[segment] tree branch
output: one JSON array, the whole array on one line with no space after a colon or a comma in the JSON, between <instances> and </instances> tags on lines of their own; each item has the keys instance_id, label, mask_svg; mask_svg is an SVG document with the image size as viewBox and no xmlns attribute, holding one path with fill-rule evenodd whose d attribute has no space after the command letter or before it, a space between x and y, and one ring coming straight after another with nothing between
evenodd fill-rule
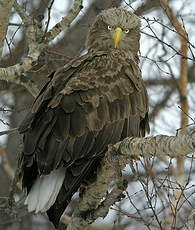
<instances>
[{"instance_id":1,"label":"tree branch","mask_svg":"<svg viewBox=\"0 0 195 230\"><path fill-rule=\"evenodd\" d=\"M58 34L68 27L69 27L73 20L76 18L83 6L82 5L82 0L74 0L74 4L72 8L66 17L63 17L61 21L54 26L51 30L46 33L47 43L48 43L54 39Z\"/></svg>"},{"instance_id":2,"label":"tree branch","mask_svg":"<svg viewBox=\"0 0 195 230\"><path fill-rule=\"evenodd\" d=\"M188 116L185 115L188 114L189 108L187 96L188 68L188 59L183 57L187 57L188 49L188 36L186 32L184 27L182 26L177 18L169 6L167 0L160 0L161 5L164 11L168 17L173 26L176 30L179 36L180 41L181 45L180 52L182 56L181 59L180 77L178 82L180 98L181 108L181 127L183 127L180 132L180 134L186 134L186 127L188 123ZM173 207L170 208L170 214L166 217L167 223L167 228L172 230L173 216L172 210L173 208L177 218L177 215L176 209L177 207L176 202L182 202L182 199L180 199L183 190L179 190L175 192L175 197L173 200ZM182 184L184 184L185 178L184 161L184 157L180 156L177 159L177 166L175 169L175 175L177 180Z\"/></svg>"},{"instance_id":3,"label":"tree branch","mask_svg":"<svg viewBox=\"0 0 195 230\"><path fill-rule=\"evenodd\" d=\"M184 228L181 230L194 230L195 226L195 210L194 208L188 218L187 222L185 224Z\"/></svg>"},{"instance_id":4,"label":"tree branch","mask_svg":"<svg viewBox=\"0 0 195 230\"><path fill-rule=\"evenodd\" d=\"M89 229L92 230L113 230L113 226L112 225L108 223L109 224L103 223L105 224L98 223L94 223L90 225ZM71 217L64 215L63 216L61 219L61 223L63 224L59 224L61 225L57 228L60 230L64 230L64 228L65 230L64 225L67 226L68 226L68 225L71 221ZM121 224L119 227L115 227L114 230L118 230L121 229Z\"/></svg>"},{"instance_id":5,"label":"tree branch","mask_svg":"<svg viewBox=\"0 0 195 230\"><path fill-rule=\"evenodd\" d=\"M0 80L3 80L11 82L22 85L35 97L36 97L39 92L39 89L35 83L31 80L25 76L23 74L30 70L38 60L40 54L46 46L48 42L55 38L64 28L70 25L70 24L80 11L82 7L82 0L75 0L74 5L72 9L67 16L63 18L61 22L57 24L54 28L50 30L47 34L49 36L47 42L42 39L43 33L39 24L36 20L33 20L27 16L23 10L17 2L14 3L14 7L20 16L24 23L26 28L26 33L28 40L29 49L28 56L24 58L23 64L17 64L13 66L5 68L0 68Z\"/></svg>"},{"instance_id":6,"label":"tree branch","mask_svg":"<svg viewBox=\"0 0 195 230\"><path fill-rule=\"evenodd\" d=\"M96 181L88 186L80 198L78 208L76 208L71 219L62 217L61 222L65 223L66 227L68 223L67 230L79 230L96 229L94 224L90 227L89 225L99 217L105 217L111 205L120 200L124 197L123 192L127 187L127 183L123 179L121 175L121 170L136 157L140 156L145 157L150 157L157 156L161 157L165 156L176 157L180 155L186 155L195 152L195 129L191 134L179 136L167 136L161 135L153 137L139 138L129 137L118 143L110 146L101 163L101 168L98 169ZM15 211L18 207L18 203L13 203L13 209L10 209L10 212ZM108 187L112 191L107 193ZM22 208L22 210L26 213L26 209ZM114 186L110 187L111 181ZM13 173L11 172L11 177L13 177ZM16 179L14 183L18 183ZM105 200L101 201L103 197ZM9 216L12 216L11 212ZM6 208L7 206L2 207Z\"/></svg>"},{"instance_id":7,"label":"tree branch","mask_svg":"<svg viewBox=\"0 0 195 230\"><path fill-rule=\"evenodd\" d=\"M13 180L15 176L15 170L12 168L11 167L8 161L5 151L0 147L0 156L2 161L3 167L7 174L10 179ZM21 184L17 184L17 186L21 191L22 189L22 188Z\"/></svg>"},{"instance_id":8,"label":"tree branch","mask_svg":"<svg viewBox=\"0 0 195 230\"><path fill-rule=\"evenodd\" d=\"M37 86L29 79L28 78L23 76L22 74L26 72L32 68L34 62L37 61L41 51L40 49L40 45L36 40L36 33L38 29L35 24L33 24L19 5L15 1L14 6L15 8L22 19L23 20L26 27L29 47L29 51L28 56L24 58L24 60L22 64L17 64L13 66L5 68L0 68L0 80L3 80L11 82L22 85L27 88L30 93L34 96L38 95L39 90Z\"/></svg>"},{"instance_id":9,"label":"tree branch","mask_svg":"<svg viewBox=\"0 0 195 230\"><path fill-rule=\"evenodd\" d=\"M120 179L117 179L120 171L132 160L132 157L136 157L140 156L147 157L159 156L160 157L164 156L177 157L182 155L184 156L191 153L195 152L195 131L189 135L175 136L168 136L160 135L155 137L137 138L129 137L118 143L113 146L110 146L108 151L103 159L101 163L101 167L97 173L97 178L95 182L89 185L83 195L80 199L78 208L74 211L71 222L68 226L67 230L78 230L76 229L83 230L89 229L89 224L93 222L98 217L94 213L103 205L102 198L105 197L104 203L107 202L107 198L105 195L110 184L114 180L116 180L116 185ZM117 201L118 201L116 197L112 200L112 204Z\"/></svg>"},{"instance_id":10,"label":"tree branch","mask_svg":"<svg viewBox=\"0 0 195 230\"><path fill-rule=\"evenodd\" d=\"M11 13L12 5L13 7L14 0L1 0L0 3L0 23L1 21L0 26L0 57L2 56L3 46L4 46L4 42L7 32L8 27L9 19Z\"/></svg>"},{"instance_id":11,"label":"tree branch","mask_svg":"<svg viewBox=\"0 0 195 230\"><path fill-rule=\"evenodd\" d=\"M14 129L5 130L7 131L2 131L0 132L0 136L5 135L16 133L18 132L18 128L12 128Z\"/></svg>"}]
</instances>

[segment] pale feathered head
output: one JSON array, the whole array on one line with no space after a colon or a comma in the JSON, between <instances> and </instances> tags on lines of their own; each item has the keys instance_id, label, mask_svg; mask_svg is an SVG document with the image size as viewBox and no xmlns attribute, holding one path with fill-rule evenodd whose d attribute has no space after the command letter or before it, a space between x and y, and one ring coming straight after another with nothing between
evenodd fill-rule
<instances>
[{"instance_id":1,"label":"pale feathered head","mask_svg":"<svg viewBox=\"0 0 195 230\"><path fill-rule=\"evenodd\" d=\"M118 49L129 50L133 52L133 53L137 53L139 49L140 31L140 21L138 17L133 13L123 9L113 8L106 10L102 11L96 18L90 29L88 37L87 48L90 50L107 50L115 48Z\"/></svg>"}]
</instances>

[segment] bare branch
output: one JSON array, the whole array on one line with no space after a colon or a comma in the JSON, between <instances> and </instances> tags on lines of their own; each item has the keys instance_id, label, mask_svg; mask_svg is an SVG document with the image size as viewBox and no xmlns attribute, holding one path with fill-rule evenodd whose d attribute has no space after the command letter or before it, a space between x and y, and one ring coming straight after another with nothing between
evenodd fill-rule
<instances>
[{"instance_id":1,"label":"bare branch","mask_svg":"<svg viewBox=\"0 0 195 230\"><path fill-rule=\"evenodd\" d=\"M29 79L26 77L22 76L22 74L31 69L33 65L33 62L37 61L41 51L41 47L36 40L36 32L38 29L28 18L25 13L19 5L15 1L14 5L15 9L19 12L18 13L23 20L26 27L28 40L29 48L29 52L28 56L24 59L23 64L17 64L13 66L6 68L0 68L0 80L3 80L11 82L22 85L27 88L30 93L34 96L38 96L37 95L39 91L38 87Z\"/></svg>"},{"instance_id":2,"label":"bare branch","mask_svg":"<svg viewBox=\"0 0 195 230\"><path fill-rule=\"evenodd\" d=\"M10 179L13 179L14 177L14 171L10 166L7 159L6 155L3 149L1 147L0 149L0 155L2 160L3 166L8 175Z\"/></svg>"},{"instance_id":3,"label":"bare branch","mask_svg":"<svg viewBox=\"0 0 195 230\"><path fill-rule=\"evenodd\" d=\"M155 118L156 116L157 118L157 116L161 110L162 109L165 107L170 98L174 91L174 90L171 86L171 90L170 88L165 94L165 97L156 104L154 108L150 113L149 115L151 120Z\"/></svg>"},{"instance_id":4,"label":"bare branch","mask_svg":"<svg viewBox=\"0 0 195 230\"><path fill-rule=\"evenodd\" d=\"M187 86L188 78L187 80L188 72L188 60L185 58L181 58L180 76L178 84L179 92L180 96L181 110L181 127L186 127L188 124L188 116L185 115L188 114L189 108L187 96ZM188 50L188 36L186 32L184 27L180 24L178 20L169 6L167 0L160 0L161 5L173 26L176 30L179 35L179 38L181 43L181 47L180 52L183 57L186 56L187 58ZM166 219L167 221L167 229L171 229L172 227L171 226L173 222L173 213L172 209L177 208L176 202L180 203L183 201L180 198L182 194L182 190L179 190L174 193L175 197L173 200L173 204L170 210L170 212ZM179 181L183 184L185 180L184 161L184 157L180 156L177 159L177 166L175 169L175 173L174 173L178 181ZM182 134L186 134L186 128L182 128L180 132Z\"/></svg>"},{"instance_id":5,"label":"bare branch","mask_svg":"<svg viewBox=\"0 0 195 230\"><path fill-rule=\"evenodd\" d=\"M12 169L8 161L5 151L1 148L0 149L0 156L2 160L2 162L4 169L6 172L8 176L11 180L13 180L15 176L15 172L13 168ZM21 191L22 189L22 188L21 184L17 184L17 186Z\"/></svg>"},{"instance_id":6,"label":"bare branch","mask_svg":"<svg viewBox=\"0 0 195 230\"><path fill-rule=\"evenodd\" d=\"M4 68L0 68L0 80L4 80L8 82L16 83L17 84L22 85L35 97L38 95L39 91L38 87L29 79L28 78L23 76L22 74L33 67L32 66L33 59L32 59L28 57L26 58L25 58L24 62L22 65L18 64L15 65L10 67Z\"/></svg>"},{"instance_id":7,"label":"bare branch","mask_svg":"<svg viewBox=\"0 0 195 230\"><path fill-rule=\"evenodd\" d=\"M194 230L195 228L195 209L193 210L192 211L183 229L184 230Z\"/></svg>"},{"instance_id":8,"label":"bare branch","mask_svg":"<svg viewBox=\"0 0 195 230\"><path fill-rule=\"evenodd\" d=\"M134 12L138 15L141 15L147 12L147 11L151 11L152 8L155 8L160 6L160 1L158 0L147 0L144 5L142 5Z\"/></svg>"},{"instance_id":9,"label":"bare branch","mask_svg":"<svg viewBox=\"0 0 195 230\"><path fill-rule=\"evenodd\" d=\"M22 85L35 97L36 97L39 92L39 89L36 84L25 76L23 76L23 74L30 70L34 65L37 61L40 54L47 44L39 37L43 37L43 33L40 28L37 21L33 21L29 18L27 16L21 7L15 1L14 6L15 8L22 19L25 25L27 32L29 51L28 56L24 58L24 60L22 64L17 64L13 66L6 68L0 68L0 80L3 80L11 82ZM70 25L70 24L80 11L82 7L82 1L80 0L75 0L74 5L72 9L67 16L63 18L61 22L57 24L54 28L47 33L47 35L49 35L47 42L51 41L53 39L66 27Z\"/></svg>"},{"instance_id":10,"label":"bare branch","mask_svg":"<svg viewBox=\"0 0 195 230\"><path fill-rule=\"evenodd\" d=\"M45 34L48 30L48 27L50 22L51 16L51 10L54 3L54 0L52 0L50 4L50 6L48 6L48 18L45 29Z\"/></svg>"},{"instance_id":11,"label":"bare branch","mask_svg":"<svg viewBox=\"0 0 195 230\"><path fill-rule=\"evenodd\" d=\"M0 26L0 57L1 57L4 44L5 36L6 36L8 27L9 19L11 12L12 7L14 2L14 0L2 0L4 1L0 1L0 23L1 21Z\"/></svg>"},{"instance_id":12,"label":"bare branch","mask_svg":"<svg viewBox=\"0 0 195 230\"><path fill-rule=\"evenodd\" d=\"M136 157L141 156L146 157L161 156L159 157L166 156L175 157L192 153L195 151L195 131L188 135L184 135L176 137L174 136L166 136L160 135L155 137L139 138L132 138L134 137L127 138L111 147L105 156L101 163L101 168L98 172L96 181L88 186L84 194L80 200L78 209L74 211L72 219L67 229L70 230L84 229L88 229L89 224L94 221L93 216L90 211L96 209L102 205L101 200L105 196L107 190L110 184L114 179L118 178L118 167L115 165L118 164L121 170L131 161L132 157ZM82 217L84 213L88 213L84 220ZM115 202L117 201L115 198Z\"/></svg>"},{"instance_id":13,"label":"bare branch","mask_svg":"<svg viewBox=\"0 0 195 230\"><path fill-rule=\"evenodd\" d=\"M66 17L63 17L61 21L54 26L51 30L46 33L47 42L49 43L51 41L61 32L68 27L69 27L72 22L77 16L82 8L82 0L75 0L72 8Z\"/></svg>"},{"instance_id":14,"label":"bare branch","mask_svg":"<svg viewBox=\"0 0 195 230\"><path fill-rule=\"evenodd\" d=\"M18 132L18 128L14 128L9 130L3 131L0 132L0 136L5 135L16 133Z\"/></svg>"},{"instance_id":15,"label":"bare branch","mask_svg":"<svg viewBox=\"0 0 195 230\"><path fill-rule=\"evenodd\" d=\"M23 21L25 25L26 24L27 24L31 22L30 19L26 14L21 7L17 2L18 1L15 1L13 6L14 6L15 9Z\"/></svg>"}]
</instances>

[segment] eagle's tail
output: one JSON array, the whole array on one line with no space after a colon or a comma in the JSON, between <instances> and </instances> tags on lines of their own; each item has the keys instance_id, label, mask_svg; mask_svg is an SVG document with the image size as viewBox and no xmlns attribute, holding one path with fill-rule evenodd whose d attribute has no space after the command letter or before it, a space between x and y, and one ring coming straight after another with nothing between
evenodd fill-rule
<instances>
[{"instance_id":1,"label":"eagle's tail","mask_svg":"<svg viewBox=\"0 0 195 230\"><path fill-rule=\"evenodd\" d=\"M40 212L44 212L48 210L54 203L60 190L64 180L65 176L65 168L59 168L61 169L53 170L49 175L45 175L38 178L33 185L25 201L25 203L28 207L28 211L37 213Z\"/></svg>"}]
</instances>

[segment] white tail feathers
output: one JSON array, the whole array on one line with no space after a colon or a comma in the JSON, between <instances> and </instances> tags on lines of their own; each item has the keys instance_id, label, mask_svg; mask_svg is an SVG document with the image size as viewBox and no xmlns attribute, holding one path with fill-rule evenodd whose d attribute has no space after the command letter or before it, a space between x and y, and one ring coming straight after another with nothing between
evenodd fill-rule
<instances>
[{"instance_id":1,"label":"white tail feathers","mask_svg":"<svg viewBox=\"0 0 195 230\"><path fill-rule=\"evenodd\" d=\"M64 180L65 174L65 168L61 168L51 172L49 175L42 176L36 180L31 189L26 199L24 204L28 206L28 211L30 212L35 211L35 213L47 211L54 203L60 190Z\"/></svg>"}]
</instances>

